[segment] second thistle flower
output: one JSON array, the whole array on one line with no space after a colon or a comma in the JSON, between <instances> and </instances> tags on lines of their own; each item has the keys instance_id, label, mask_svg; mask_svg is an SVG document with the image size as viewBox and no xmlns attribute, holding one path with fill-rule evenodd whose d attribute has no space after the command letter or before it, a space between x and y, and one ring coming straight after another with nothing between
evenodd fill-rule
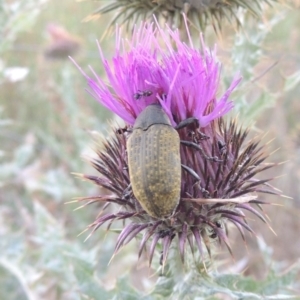
<instances>
[{"instance_id":1,"label":"second thistle flower","mask_svg":"<svg viewBox=\"0 0 300 300\"><path fill-rule=\"evenodd\" d=\"M110 194L84 198L89 203L95 202L114 203L121 207L117 213L104 213L89 226L95 230L108 221L108 227L116 220L128 220L117 241L116 250L144 231L139 256L145 248L147 240L152 239L149 262L151 262L156 245L162 240L162 258L165 262L173 238L177 235L179 240L179 249L183 260L186 240L193 251L195 243L202 254L202 241L209 250L208 238L217 238L228 245L223 223L229 220L238 228L243 236L243 228L252 232L241 209L249 210L264 221L264 217L249 205L256 197L250 196L251 192L274 192L265 180L258 180L254 178L256 174L272 166L259 166L266 158L255 142L243 146L247 133L238 129L233 121L227 127L222 118L232 107L232 102L228 98L241 79L235 78L222 97L216 96L219 85L220 67L215 58L215 51L207 51L203 43L203 54L194 48L191 39L189 47L180 40L178 31L173 31L169 28L154 28L153 24L146 24L134 30L132 41L123 40L118 31L116 53L110 65L104 57L100 47L100 55L109 81L108 85L94 72L95 80L83 73L89 84L89 91L101 104L121 117L127 124L126 128L116 130L113 137L107 139L102 150L97 151L97 157L90 161L102 176L82 175L110 192ZM236 199L244 195L241 200Z\"/></svg>"}]
</instances>

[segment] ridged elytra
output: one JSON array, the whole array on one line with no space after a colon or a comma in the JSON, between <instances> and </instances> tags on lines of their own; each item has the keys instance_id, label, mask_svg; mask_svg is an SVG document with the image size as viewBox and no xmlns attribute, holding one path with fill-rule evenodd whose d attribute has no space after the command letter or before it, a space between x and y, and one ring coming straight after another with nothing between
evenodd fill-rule
<instances>
[{"instance_id":1,"label":"ridged elytra","mask_svg":"<svg viewBox=\"0 0 300 300\"><path fill-rule=\"evenodd\" d=\"M153 104L146 107L137 118L134 124L132 133L127 141L128 164L130 180L134 195L141 205L144 210L151 216L156 218L163 219L171 215L179 203L181 187L181 170L180 147L180 140L178 132L172 126L168 116L160 105Z\"/></svg>"}]
</instances>

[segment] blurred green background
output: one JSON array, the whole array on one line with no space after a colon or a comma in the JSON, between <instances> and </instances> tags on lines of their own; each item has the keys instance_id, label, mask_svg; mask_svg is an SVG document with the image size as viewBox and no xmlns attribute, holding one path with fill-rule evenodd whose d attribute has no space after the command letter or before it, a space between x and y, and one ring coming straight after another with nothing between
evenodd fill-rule
<instances>
[{"instance_id":1,"label":"blurred green background","mask_svg":"<svg viewBox=\"0 0 300 300\"><path fill-rule=\"evenodd\" d=\"M108 265L117 235L100 229L86 242L87 232L77 237L95 218L100 211L100 207L94 206L74 211L78 204L64 204L75 197L96 195L101 192L94 186L75 177L71 173L95 173L81 156L89 153L95 131L105 133L110 129L108 121L116 119L85 92L86 83L83 77L66 56L59 44L62 40L80 66L87 71L90 64L99 74L103 73L95 40L101 39L111 14L89 22L81 21L99 6L99 2L85 2L49 0L4 0L0 12L0 235L0 299L110 299L109 290L114 289L114 293L132 285L141 292L150 290L156 278L143 260L137 262L137 244L132 242ZM273 184L294 200L264 195L263 200L278 203L284 206L269 206L265 208L277 237L260 220L251 220L251 224L261 239L259 244L254 236L248 236L248 253L241 239L231 232L230 237L234 246L235 264L226 252L223 271L241 272L262 279L269 268L265 255L281 264L282 270L298 263L300 255L300 186L299 182L300 150L300 18L299 3L295 1L286 6L282 4L267 8L261 22L246 16L244 20L244 28L237 34L230 24L225 24L222 36L217 38L212 29L208 28L206 35L207 42L211 47L217 40L219 57L222 64L222 92L239 69L245 79L233 96L236 106L233 116L238 116L242 123L252 127L253 136L266 133L261 142L265 143L274 139L268 146L270 153L274 151L269 161L284 163L273 169L266 176L277 177ZM113 55L114 35L107 35L100 43L108 59Z\"/></svg>"}]
</instances>

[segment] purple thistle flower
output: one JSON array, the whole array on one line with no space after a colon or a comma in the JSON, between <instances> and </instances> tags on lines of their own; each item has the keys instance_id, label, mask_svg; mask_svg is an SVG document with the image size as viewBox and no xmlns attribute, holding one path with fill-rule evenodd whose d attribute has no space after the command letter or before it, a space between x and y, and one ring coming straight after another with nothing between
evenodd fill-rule
<instances>
[{"instance_id":1,"label":"purple thistle flower","mask_svg":"<svg viewBox=\"0 0 300 300\"><path fill-rule=\"evenodd\" d=\"M190 40L190 47L180 41L179 33L167 27L154 29L153 25L147 24L135 29L131 41L122 40L118 31L116 53L110 66L99 49L109 82L107 85L94 71L95 80L90 78L82 71L88 82L90 93L103 105L124 119L127 124L127 130L114 130L113 136L106 139L102 148L96 150L96 158L89 159L101 176L82 175L82 176L111 192L105 195L81 198L88 204L97 202L106 204L101 215L89 226L93 232L105 223L110 227L115 220L129 220L118 237L115 252L142 233L139 255L146 249L147 242L151 240L149 251L149 262L151 263L157 244L161 242L162 248L162 264L166 261L169 249L176 235L178 239L178 247L183 261L187 244L193 252L196 247L203 256L203 244L210 254L210 243L217 239L225 244L231 252L227 237L228 223L235 225L244 239L244 230L253 232L247 221L243 210L249 211L266 223L265 216L249 204L257 205L260 210L262 201L257 199L256 193L280 194L268 183L271 179L256 179L257 174L274 166L274 164L264 164L266 157L263 147L259 147L256 141L245 142L249 131L238 128L235 120L225 124L222 116L233 107L228 97L241 79L235 79L222 97L217 98L216 94L218 90L220 66L215 60L215 51L204 50L203 55L194 48ZM190 117L196 118L200 122L191 124L177 131L181 141L186 141L192 148L183 143L180 146L180 161L182 165L180 199L172 214L168 217L160 218L144 210L133 192L128 165L128 141L137 116L148 106L155 103L160 105L169 118L173 127ZM117 213L113 213L104 211L111 202L121 206Z\"/></svg>"},{"instance_id":2,"label":"purple thistle flower","mask_svg":"<svg viewBox=\"0 0 300 300\"><path fill-rule=\"evenodd\" d=\"M133 125L138 115L148 106L153 103L160 103L170 119L173 126L190 117L197 117L201 127L205 127L212 121L228 112L233 106L232 102L228 100L230 94L239 82L241 78L236 78L222 97L217 100L216 96L219 84L220 67L215 58L216 49L212 52L206 49L202 40L204 55L194 48L190 38L190 47L181 41L178 30L172 31L167 25L165 31L159 27L154 29L154 24L146 24L140 27L135 27L131 41L121 39L120 31L117 32L117 40L116 53L110 65L104 57L100 47L100 54L109 82L109 86L93 71L95 79L90 78L83 72L88 81L89 91L101 104L125 120L129 125ZM149 96L141 96L138 100L136 95L145 91L150 91Z\"/></svg>"}]
</instances>

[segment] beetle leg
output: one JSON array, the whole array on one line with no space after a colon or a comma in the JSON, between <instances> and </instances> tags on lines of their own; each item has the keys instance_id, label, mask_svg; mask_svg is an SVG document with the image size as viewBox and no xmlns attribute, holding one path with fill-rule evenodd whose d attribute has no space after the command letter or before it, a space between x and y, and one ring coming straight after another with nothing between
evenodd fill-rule
<instances>
[{"instance_id":1,"label":"beetle leg","mask_svg":"<svg viewBox=\"0 0 300 300\"><path fill-rule=\"evenodd\" d=\"M131 185L130 183L124 191L123 190L122 200L128 200L128 199L130 196L132 192Z\"/></svg>"},{"instance_id":2,"label":"beetle leg","mask_svg":"<svg viewBox=\"0 0 300 300\"><path fill-rule=\"evenodd\" d=\"M225 142L224 142L220 140L217 141L219 142L217 142L219 150L221 154L221 156L224 156L227 150L227 146L226 146Z\"/></svg>"},{"instance_id":3,"label":"beetle leg","mask_svg":"<svg viewBox=\"0 0 300 300\"><path fill-rule=\"evenodd\" d=\"M189 131L188 133L188 137L190 137L193 142L197 144L201 143L200 142L200 141L209 139L210 137L206 135L199 130L197 130L197 134L195 131Z\"/></svg>"},{"instance_id":4,"label":"beetle leg","mask_svg":"<svg viewBox=\"0 0 300 300\"><path fill-rule=\"evenodd\" d=\"M221 162L224 160L220 160L217 156L211 157L206 155L204 152L203 148L199 145L193 142L188 141L184 141L180 140L181 144L188 146L200 151L204 157L205 159L214 161L215 162Z\"/></svg>"},{"instance_id":5,"label":"beetle leg","mask_svg":"<svg viewBox=\"0 0 300 300\"><path fill-rule=\"evenodd\" d=\"M116 130L116 133L121 134L123 134L127 132L132 132L132 129L127 127L126 125L124 128L120 128Z\"/></svg>"},{"instance_id":6,"label":"beetle leg","mask_svg":"<svg viewBox=\"0 0 300 300\"><path fill-rule=\"evenodd\" d=\"M198 182L201 182L201 179L196 172L192 169L185 165L181 164L182 168L195 178Z\"/></svg>"},{"instance_id":7,"label":"beetle leg","mask_svg":"<svg viewBox=\"0 0 300 300\"><path fill-rule=\"evenodd\" d=\"M190 125L195 124L197 128L197 133L196 135L195 131L191 131L187 134L190 136L192 136L194 141L197 142L197 139L202 140L206 140L210 138L210 137L201 132L199 128L200 126L198 118L194 117L191 117L181 121L177 126L173 127L177 130L181 129Z\"/></svg>"},{"instance_id":8,"label":"beetle leg","mask_svg":"<svg viewBox=\"0 0 300 300\"><path fill-rule=\"evenodd\" d=\"M187 126L192 124L196 124L197 127L199 127L199 120L195 117L191 117L189 118L188 118L180 122L175 128L177 130L181 129Z\"/></svg>"},{"instance_id":9,"label":"beetle leg","mask_svg":"<svg viewBox=\"0 0 300 300\"><path fill-rule=\"evenodd\" d=\"M193 185L198 185L198 187L201 192L203 196L203 198L204 198L208 199L212 197L211 196L208 190L207 190L201 186L200 182L197 182Z\"/></svg>"},{"instance_id":10,"label":"beetle leg","mask_svg":"<svg viewBox=\"0 0 300 300\"><path fill-rule=\"evenodd\" d=\"M206 135L202 132L199 130L197 130L197 132L199 135L200 140L206 140L210 138L210 137Z\"/></svg>"},{"instance_id":11,"label":"beetle leg","mask_svg":"<svg viewBox=\"0 0 300 300\"><path fill-rule=\"evenodd\" d=\"M182 168L195 178L198 181L193 185L198 185L200 190L202 193L204 198L210 198L210 193L205 189L201 187L200 182L201 184L201 179L196 172L192 169L185 165L181 164Z\"/></svg>"}]
</instances>

